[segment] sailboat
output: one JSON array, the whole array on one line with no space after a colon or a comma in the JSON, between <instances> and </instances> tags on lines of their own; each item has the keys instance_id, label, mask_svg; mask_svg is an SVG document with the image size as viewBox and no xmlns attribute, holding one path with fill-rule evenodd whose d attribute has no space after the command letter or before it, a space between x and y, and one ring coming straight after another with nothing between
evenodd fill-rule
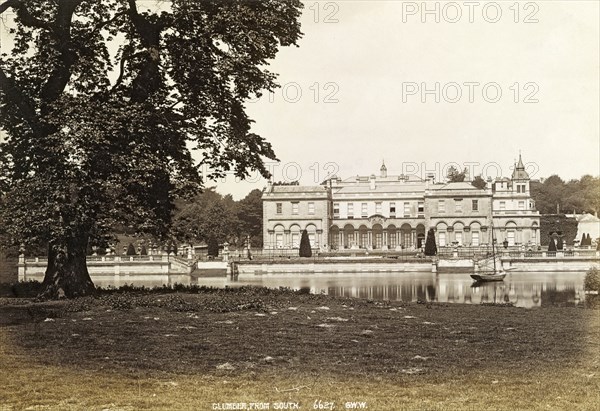
<instances>
[{"instance_id":1,"label":"sailboat","mask_svg":"<svg viewBox=\"0 0 600 411\"><path fill-rule=\"evenodd\" d=\"M502 267L499 254L498 256L495 251L496 239L494 233L493 219L491 226L492 232L492 255L475 262L476 273L469 275L478 282L482 282L503 281L506 275L506 271Z\"/></svg>"}]
</instances>

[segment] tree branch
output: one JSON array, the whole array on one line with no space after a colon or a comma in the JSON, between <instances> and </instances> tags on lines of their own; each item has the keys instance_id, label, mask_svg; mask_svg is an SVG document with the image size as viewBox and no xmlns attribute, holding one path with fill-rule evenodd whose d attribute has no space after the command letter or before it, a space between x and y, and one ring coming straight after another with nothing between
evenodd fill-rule
<instances>
[{"instance_id":1,"label":"tree branch","mask_svg":"<svg viewBox=\"0 0 600 411\"><path fill-rule=\"evenodd\" d=\"M38 136L42 135L43 129L33 105L29 100L15 84L12 78L6 76L4 71L0 66L0 88L4 97L7 101L7 104L16 106L20 114L21 119L27 123L37 137Z\"/></svg>"},{"instance_id":2,"label":"tree branch","mask_svg":"<svg viewBox=\"0 0 600 411\"><path fill-rule=\"evenodd\" d=\"M71 28L72 18L75 10L83 0L71 0L69 1L63 1L59 2L56 19L53 25L54 33L57 40L59 55L59 62L54 68L50 76L42 89L41 96L44 102L50 102L56 100L63 91L71 77L71 68L77 60L77 53L72 49L71 38Z\"/></svg>"},{"instance_id":3,"label":"tree branch","mask_svg":"<svg viewBox=\"0 0 600 411\"><path fill-rule=\"evenodd\" d=\"M24 25L31 27L43 28L50 31L52 30L52 26L46 22L38 19L33 16L28 10L25 5L21 0L8 0L0 5L0 15L9 8L16 10L17 15Z\"/></svg>"},{"instance_id":4,"label":"tree branch","mask_svg":"<svg viewBox=\"0 0 600 411\"><path fill-rule=\"evenodd\" d=\"M131 22L139 37L143 46L146 50L147 56L145 63L136 77L133 81L132 99L139 102L146 100L150 95L160 88L161 82L159 65L160 59L160 33L163 28L161 24L151 22L145 17L137 12L136 0L128 0L129 8L128 12Z\"/></svg>"}]
</instances>

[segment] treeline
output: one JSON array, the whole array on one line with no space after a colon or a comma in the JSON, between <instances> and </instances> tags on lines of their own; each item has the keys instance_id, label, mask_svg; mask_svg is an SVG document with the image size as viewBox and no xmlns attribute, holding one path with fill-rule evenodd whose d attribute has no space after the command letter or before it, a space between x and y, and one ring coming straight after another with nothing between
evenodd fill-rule
<instances>
[{"instance_id":1,"label":"treeline","mask_svg":"<svg viewBox=\"0 0 600 411\"><path fill-rule=\"evenodd\" d=\"M236 201L229 195L222 196L212 188L208 188L191 200L177 202L172 224L172 236L179 241L191 244L205 243L211 248L226 241L235 247L241 247L247 244L246 241L249 235L251 247L263 247L262 228L263 211L262 206L262 191L258 189L253 190L242 200Z\"/></svg>"},{"instance_id":2,"label":"treeline","mask_svg":"<svg viewBox=\"0 0 600 411\"><path fill-rule=\"evenodd\" d=\"M586 175L579 179L574 179L566 182L557 175L553 175L542 181L531 181L531 194L536 204L536 208L541 214L576 213L589 213L591 214L600 213L600 177L594 177L590 175Z\"/></svg>"}]
</instances>

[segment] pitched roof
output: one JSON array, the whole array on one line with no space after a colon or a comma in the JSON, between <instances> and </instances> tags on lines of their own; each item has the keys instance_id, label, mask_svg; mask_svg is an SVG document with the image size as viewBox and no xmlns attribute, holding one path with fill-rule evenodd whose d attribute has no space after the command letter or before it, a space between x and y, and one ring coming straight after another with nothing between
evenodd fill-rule
<instances>
[{"instance_id":1,"label":"pitched roof","mask_svg":"<svg viewBox=\"0 0 600 411\"><path fill-rule=\"evenodd\" d=\"M431 187L428 187L433 190L481 190L467 182L448 182L450 183L429 186Z\"/></svg>"},{"instance_id":2,"label":"pitched roof","mask_svg":"<svg viewBox=\"0 0 600 411\"><path fill-rule=\"evenodd\" d=\"M321 186L311 186L289 185L274 185L271 192L276 193L326 193L328 188Z\"/></svg>"}]
</instances>

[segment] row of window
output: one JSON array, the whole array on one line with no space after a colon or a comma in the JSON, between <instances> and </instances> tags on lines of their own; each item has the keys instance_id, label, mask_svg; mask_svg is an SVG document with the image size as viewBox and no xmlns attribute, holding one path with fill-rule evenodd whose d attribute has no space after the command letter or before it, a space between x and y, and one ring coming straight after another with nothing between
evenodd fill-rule
<instances>
[{"instance_id":1,"label":"row of window","mask_svg":"<svg viewBox=\"0 0 600 411\"><path fill-rule=\"evenodd\" d=\"M291 248L296 249L300 248L300 243L301 237L299 233L291 233ZM313 233L308 233L309 242L312 248L318 248L319 246L317 236ZM275 244L276 248L284 248L285 244L284 243L284 238L283 234L276 234L275 239Z\"/></svg>"},{"instance_id":2,"label":"row of window","mask_svg":"<svg viewBox=\"0 0 600 411\"><path fill-rule=\"evenodd\" d=\"M471 231L471 246L480 246L480 233L476 231ZM506 240L509 246L515 245L515 231L510 230L506 232ZM441 246L446 246L447 242L446 233L444 232L438 232L438 244ZM463 233L458 231L454 233L454 241L459 245L463 245ZM532 241L536 242L536 231L532 229L532 233L531 235Z\"/></svg>"},{"instance_id":3,"label":"row of window","mask_svg":"<svg viewBox=\"0 0 600 411\"><path fill-rule=\"evenodd\" d=\"M526 204L526 202L524 201L518 201L518 210L525 210ZM499 210L503 211L506 210L506 201L500 201L499 204Z\"/></svg>"},{"instance_id":4,"label":"row of window","mask_svg":"<svg viewBox=\"0 0 600 411\"><path fill-rule=\"evenodd\" d=\"M308 202L307 205L307 212L310 216L315 214L315 203L313 202ZM299 213L299 202L291 202L292 212L293 215L298 215ZM282 214L283 212L283 203L278 202L277 204L276 202L276 213L278 214Z\"/></svg>"},{"instance_id":5,"label":"row of window","mask_svg":"<svg viewBox=\"0 0 600 411\"><path fill-rule=\"evenodd\" d=\"M412 214L411 202L404 202L402 206L403 214L406 217L410 217ZM360 210L360 218L367 218L369 213L368 208L368 203L362 202ZM351 219L355 217L354 203L346 203L348 219ZM388 211L391 218L396 217L396 202L390 202ZM375 202L375 214L383 214L383 202ZM333 214L335 218L339 217L340 211L340 203L333 203ZM418 214L421 215L424 213L424 202L418 202L417 209Z\"/></svg>"},{"instance_id":6,"label":"row of window","mask_svg":"<svg viewBox=\"0 0 600 411\"><path fill-rule=\"evenodd\" d=\"M402 208L404 217L412 217L411 202L404 202ZM463 212L463 199L454 199L454 212L459 213ZM360 210L360 218L368 218L368 203L362 202ZM349 219L355 218L354 203L347 203L347 215ZM391 218L396 217L396 202L389 202L389 214ZM438 200L438 213L446 213L446 200ZM307 202L307 212L310 216L315 214L315 202ZM299 214L299 202L291 202L292 214L295 215ZM339 217L340 211L340 203L333 203L333 213L334 217ZM375 202L375 214L382 214L383 211L382 202ZM479 200L471 200L471 211L479 211ZM424 202L418 202L417 209L418 216L424 214ZM283 203L276 203L276 214L283 214ZM526 205L526 201L518 201L518 210L525 210ZM506 201L499 201L499 210L506 210Z\"/></svg>"},{"instance_id":7,"label":"row of window","mask_svg":"<svg viewBox=\"0 0 600 411\"><path fill-rule=\"evenodd\" d=\"M463 199L455 199L454 202L454 212L458 213L462 213L463 211ZM438 200L438 213L442 213L446 212L446 200L441 199L443 200ZM479 200L471 200L471 211L479 211Z\"/></svg>"}]
</instances>

